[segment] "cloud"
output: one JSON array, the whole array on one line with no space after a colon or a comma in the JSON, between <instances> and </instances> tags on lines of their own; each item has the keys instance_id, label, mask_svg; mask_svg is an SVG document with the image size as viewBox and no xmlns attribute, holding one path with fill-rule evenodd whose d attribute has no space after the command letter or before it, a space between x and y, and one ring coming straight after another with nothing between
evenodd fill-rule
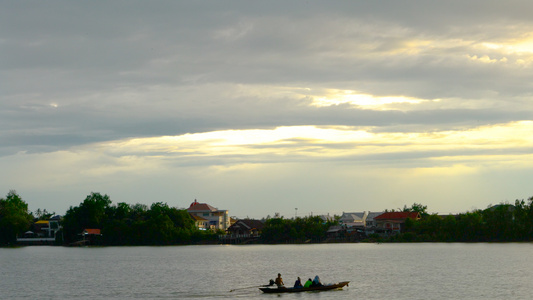
<instances>
[{"instance_id":1,"label":"cloud","mask_svg":"<svg viewBox=\"0 0 533 300\"><path fill-rule=\"evenodd\" d=\"M474 182L493 171L526 169L533 109L531 102L533 45L530 2L464 1L431 2L413 1L299 3L287 2L250 3L242 1L215 3L162 1L154 4L140 1L85 4L51 1L30 3L6 2L0 12L0 56L0 99L0 166L13 176L4 178L4 189L20 186L52 196L47 185L59 190L63 184L76 186L71 192L115 185L125 188L132 184L151 183L171 198L173 182L184 182L185 197L195 197L192 188L203 189L207 177L212 190L225 194L239 190L238 182L244 180L267 196L278 184L291 198L324 196L333 189L372 197L375 193L386 199L386 193L369 185L385 186L405 171L412 172L402 185L414 189L422 174L444 175L452 185L458 182L447 175L456 172ZM371 179L365 177L369 168L377 168L392 177L372 173ZM308 181L301 176L316 170L330 176L312 175ZM251 198L255 193L251 188L241 194ZM355 191L350 185L352 180L361 183ZM396 184L397 194L408 193ZM36 170L30 175L19 166ZM124 197L135 196L115 188ZM324 191L318 191L319 182L324 182Z\"/></svg>"}]
</instances>

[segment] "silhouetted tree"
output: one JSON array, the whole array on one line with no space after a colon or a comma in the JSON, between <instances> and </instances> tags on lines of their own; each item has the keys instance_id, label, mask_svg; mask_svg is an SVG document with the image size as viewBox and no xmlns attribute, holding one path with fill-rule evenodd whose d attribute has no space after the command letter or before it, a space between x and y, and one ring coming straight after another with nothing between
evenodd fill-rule
<instances>
[{"instance_id":1,"label":"silhouetted tree","mask_svg":"<svg viewBox=\"0 0 533 300\"><path fill-rule=\"evenodd\" d=\"M17 234L21 234L28 229L33 218L28 211L28 206L14 190L10 190L5 199L0 197L0 245L13 244L16 240Z\"/></svg>"}]
</instances>

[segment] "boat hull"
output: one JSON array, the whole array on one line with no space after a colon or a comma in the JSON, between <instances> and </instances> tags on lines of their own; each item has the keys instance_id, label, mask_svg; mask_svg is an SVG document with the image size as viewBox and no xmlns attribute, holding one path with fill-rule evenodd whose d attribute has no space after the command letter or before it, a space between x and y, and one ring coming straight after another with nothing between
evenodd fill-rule
<instances>
[{"instance_id":1,"label":"boat hull","mask_svg":"<svg viewBox=\"0 0 533 300\"><path fill-rule=\"evenodd\" d=\"M323 286L319 286L304 288L259 288L262 292L267 293L295 293L311 291L325 291L329 290L342 289L343 287L348 285L349 281L344 281L335 284Z\"/></svg>"}]
</instances>

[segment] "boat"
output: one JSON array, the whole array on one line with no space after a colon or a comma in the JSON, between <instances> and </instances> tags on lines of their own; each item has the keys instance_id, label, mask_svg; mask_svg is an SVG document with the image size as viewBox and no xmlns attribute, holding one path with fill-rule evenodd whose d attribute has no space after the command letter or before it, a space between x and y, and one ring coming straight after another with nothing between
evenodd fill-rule
<instances>
[{"instance_id":1,"label":"boat","mask_svg":"<svg viewBox=\"0 0 533 300\"><path fill-rule=\"evenodd\" d=\"M345 286L348 286L349 281L345 281L337 283L328 285L319 286L316 286L305 288L281 287L271 288L267 287L263 287L259 288L262 292L267 293L294 293L312 291L321 291L330 290L341 289Z\"/></svg>"}]
</instances>

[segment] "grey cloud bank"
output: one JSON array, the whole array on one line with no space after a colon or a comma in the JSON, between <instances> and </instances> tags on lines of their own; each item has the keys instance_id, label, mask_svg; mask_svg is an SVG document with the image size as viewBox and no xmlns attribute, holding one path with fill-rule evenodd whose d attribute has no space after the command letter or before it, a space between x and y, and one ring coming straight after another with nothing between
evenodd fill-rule
<instances>
[{"instance_id":1,"label":"grey cloud bank","mask_svg":"<svg viewBox=\"0 0 533 300\"><path fill-rule=\"evenodd\" d=\"M352 162L353 172L324 163L351 157L317 159L293 155L263 156L246 152L224 156L210 155L195 157L172 155L164 151L133 155L141 170L127 168L89 175L78 170L97 170L126 165L124 156L105 149L99 157L98 144L121 140L234 130L272 129L284 126L344 126L344 130L365 130L371 133L429 133L453 130L469 130L533 119L532 84L533 23L529 14L533 5L526 1L446 1L386 1L270 2L119 1L88 3L60 1L9 2L2 1L0 14L0 167L20 176L5 176L0 187L7 192L11 187L30 197L54 202L53 190L59 194L55 210L66 209L65 204L74 205L92 190L110 194L113 200L143 201L140 182L150 180L154 188L146 187L147 195L157 190L163 201L184 197L186 202L200 196L202 187L212 189L204 197L222 201L214 206L247 209L240 197L280 204L271 198L305 199L310 207L326 210L320 199L333 195L339 199L338 205L349 209L351 198L362 198L356 205L364 209L365 199L378 199L372 209L386 208L391 205L381 191L390 178L374 176L365 179L364 160L396 165L427 166L426 161L448 155L452 157L487 154L526 155L530 145L489 149L434 149L415 152L365 154ZM394 103L383 109L347 102L326 106L313 105L316 99L333 97L331 90L346 91L379 97L394 96L418 99L418 103ZM215 172L212 168L235 163L261 165L262 171ZM475 197L475 192L453 193L434 201L435 209L450 208L445 199L463 199ZM396 194L408 195L417 178L395 188ZM56 173L70 174L69 187L62 185L63 176L50 182L44 178ZM330 179L307 175L315 164L325 164L320 168ZM35 177L19 170L26 160L33 161ZM425 202L427 192L419 192L419 197L406 195L406 202ZM515 191L503 189L511 197L528 197L526 188ZM357 143L330 143L326 149L353 147ZM66 161L51 167L40 160L62 158ZM231 182L242 182L244 178L256 178L246 188ZM242 149L276 148L281 146L257 144ZM27 183L24 178L46 182L54 188L47 189L45 184ZM318 192L312 183L327 181L323 191ZM505 198L505 192L494 194L492 203ZM118 174L122 177L115 186L107 183ZM192 171L185 163L206 168ZM491 174L491 170L482 170L478 179ZM131 186L138 186L135 191L125 192ZM467 207L485 204L475 202ZM155 157L168 163L155 162ZM368 184L349 183L356 180ZM273 208L265 205L261 211Z\"/></svg>"}]
</instances>

